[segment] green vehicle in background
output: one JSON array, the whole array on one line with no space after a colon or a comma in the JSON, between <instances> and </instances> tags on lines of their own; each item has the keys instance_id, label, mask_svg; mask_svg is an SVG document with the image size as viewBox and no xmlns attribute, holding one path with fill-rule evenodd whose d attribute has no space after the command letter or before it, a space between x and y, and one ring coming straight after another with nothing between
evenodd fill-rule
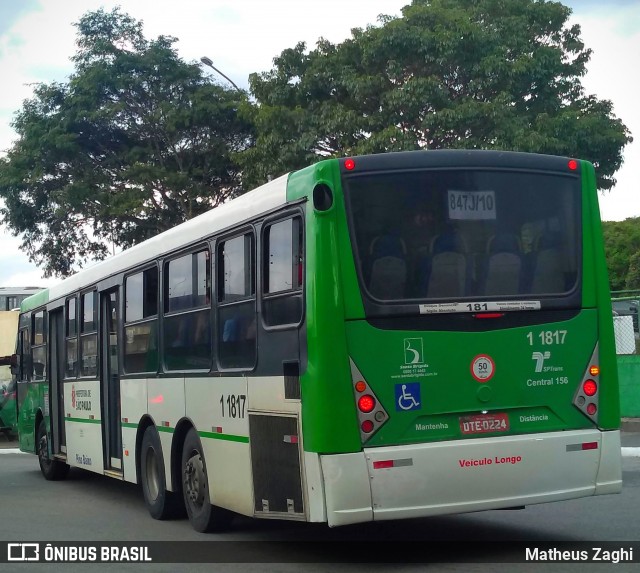
<instances>
[{"instance_id":1,"label":"green vehicle in background","mask_svg":"<svg viewBox=\"0 0 640 573\"><path fill-rule=\"evenodd\" d=\"M16 437L18 433L16 403L16 382L12 381L5 384L0 385L0 431L10 438Z\"/></svg>"}]
</instances>

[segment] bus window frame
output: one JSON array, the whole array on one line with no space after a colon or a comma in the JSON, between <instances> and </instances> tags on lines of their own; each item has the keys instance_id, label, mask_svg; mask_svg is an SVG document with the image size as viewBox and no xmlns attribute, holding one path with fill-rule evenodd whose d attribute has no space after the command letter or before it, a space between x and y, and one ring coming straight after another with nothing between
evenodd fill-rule
<instances>
[{"instance_id":1,"label":"bus window frame","mask_svg":"<svg viewBox=\"0 0 640 573\"><path fill-rule=\"evenodd\" d=\"M158 372L166 376L174 376L179 373L200 374L210 373L215 365L213 347L214 334L212 317L213 285L214 281L213 274L211 242L205 239L173 252L155 262L159 265L159 277L158 326L159 332L157 341L160 359L158 366ZM165 318L171 318L203 311L208 310L210 331L209 350L209 368L191 369L167 369L165 357ZM189 255L193 256L201 252L207 252L209 259L208 269L209 273L209 303L179 310L169 311L164 309L168 306L168 288L169 264L173 261ZM197 268L192 263L192 279L197 279ZM192 287L196 285L197 281L193 280ZM135 375L131 372L130 376Z\"/></svg>"},{"instance_id":2,"label":"bus window frame","mask_svg":"<svg viewBox=\"0 0 640 573\"><path fill-rule=\"evenodd\" d=\"M31 342L32 330L32 312L30 311L19 318L25 317L25 323L19 325L17 336L16 349L18 364L18 371L16 375L16 383L31 383L33 380L33 367ZM25 360L25 356L28 356L28 360Z\"/></svg>"},{"instance_id":3,"label":"bus window frame","mask_svg":"<svg viewBox=\"0 0 640 573\"><path fill-rule=\"evenodd\" d=\"M256 228L259 223L255 222L231 229L225 233L215 237L215 262L214 267L215 277L212 281L214 285L215 299L214 309L215 319L212 325L216 327L211 336L215 339L215 359L214 363L218 372L253 372L258 366L258 330L257 326L258 314L258 281L259 277L258 252L258 240L262 235ZM256 333L254 343L253 363L249 366L235 367L226 367L221 364L221 353L222 336L219 336L218 327L220 323L220 310L248 303L253 301L253 310L256 321ZM221 287L224 283L224 261L220 257L221 249L226 242L246 235L250 236L250 250L251 260L248 266L250 273L251 294L225 301L220 295L224 292Z\"/></svg>"},{"instance_id":4,"label":"bus window frame","mask_svg":"<svg viewBox=\"0 0 640 573\"><path fill-rule=\"evenodd\" d=\"M79 315L78 293L76 292L69 296L65 297L64 302L64 373L63 380L77 380L79 373L79 359L80 355L79 342L79 331L80 331L78 319ZM67 367L68 363L68 343L75 338L76 344L76 359L74 368L75 372L74 375L69 375ZM76 325L75 326L75 335L69 337L69 302L73 300L74 302L74 309Z\"/></svg>"},{"instance_id":5,"label":"bus window frame","mask_svg":"<svg viewBox=\"0 0 640 573\"><path fill-rule=\"evenodd\" d=\"M78 342L78 355L77 378L84 380L94 380L100 378L100 342L98 334L99 329L98 320L98 302L97 287L94 285L79 292L78 315L78 326L77 330ZM82 361L83 357L82 344L83 339L90 336L95 336L97 349L96 354L96 371L95 375L82 375ZM93 318L94 330L84 332L84 296L93 293Z\"/></svg>"},{"instance_id":6,"label":"bus window frame","mask_svg":"<svg viewBox=\"0 0 640 573\"><path fill-rule=\"evenodd\" d=\"M35 382L46 382L48 379L48 352L47 354L48 340L47 334L48 328L48 313L46 307L41 307L31 311L30 322L31 329L30 340L30 350L32 369L31 376L31 380ZM34 348L44 348L45 358L45 366L41 378L36 378L35 369L35 364L33 359L34 353ZM42 344L35 344L36 332L36 327L35 329L37 315L42 312L43 313L42 326Z\"/></svg>"},{"instance_id":7,"label":"bus window frame","mask_svg":"<svg viewBox=\"0 0 640 573\"><path fill-rule=\"evenodd\" d=\"M255 253L259 256L259 311L262 328L266 331L278 331L298 329L305 322L306 272L306 234L304 213L299 207L280 212L264 219L261 223L259 252ZM297 217L299 224L299 228L302 234L299 255L302 268L302 279L299 287L272 293L266 292L266 282L268 278L266 271L268 260L268 255L266 251L268 245L267 232L275 224L290 219L294 222ZM264 302L294 296L298 294L302 297L300 318L297 322L291 323L272 325L267 324L264 314Z\"/></svg>"},{"instance_id":8,"label":"bus window frame","mask_svg":"<svg viewBox=\"0 0 640 573\"><path fill-rule=\"evenodd\" d=\"M358 287L361 294L367 319L374 320L381 318L401 318L407 315L415 315L418 306L422 305L475 302L479 300L504 301L540 300L541 310L575 310L581 306L584 275L584 201L583 180L580 173L556 170L550 167L533 167L489 164L485 165L461 165L455 164L435 165L382 169L365 170L361 173L342 173L342 185L349 241L358 282ZM572 179L576 182L577 196L572 205L576 234L578 238L576 245L576 279L572 288L561 293L498 295L487 297L483 295L467 295L457 298L422 298L378 299L370 292L363 273L363 262L357 241L351 194L349 190L349 181L374 175L403 174L415 171L456 171L454 170L547 175ZM472 315L473 311L443 315L433 314L420 315L425 322L439 322L439 316L453 316ZM447 327L438 326L437 330L447 330Z\"/></svg>"},{"instance_id":9,"label":"bus window frame","mask_svg":"<svg viewBox=\"0 0 640 573\"><path fill-rule=\"evenodd\" d=\"M142 375L156 375L162 371L163 361L161 357L161 326L162 322L161 318L162 312L161 313L163 282L163 275L162 271L164 260L154 260L133 269L128 270L122 277L122 326L120 334L122 338L121 362L122 366L121 371L121 378L125 377L136 378ZM157 355L156 366L155 370L150 370L131 372L127 372L126 368L126 331L127 327L150 323L156 320L156 326L155 339ZM143 298L144 296L144 273L155 268L157 273L156 306L156 314L145 317L143 312L143 318L127 321L127 280L131 277L139 274L143 274Z\"/></svg>"}]
</instances>

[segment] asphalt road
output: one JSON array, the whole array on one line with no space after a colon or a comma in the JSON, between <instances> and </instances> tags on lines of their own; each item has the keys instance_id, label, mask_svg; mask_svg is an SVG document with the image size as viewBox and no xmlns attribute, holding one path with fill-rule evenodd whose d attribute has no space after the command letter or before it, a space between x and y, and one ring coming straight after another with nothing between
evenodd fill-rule
<instances>
[{"instance_id":1,"label":"asphalt road","mask_svg":"<svg viewBox=\"0 0 640 573\"><path fill-rule=\"evenodd\" d=\"M486 563L507 561L514 550L511 541L524 541L533 546L566 541L621 542L640 541L640 457L623 457L624 493L528 507L521 511L498 511L395 522L384 522L330 529L324 525L238 518L231 532L224 535L200 534L192 530L187 520L161 522L151 519L146 510L139 487L80 470L72 470L67 481L47 482L40 474L36 457L24 454L6 453L0 456L0 530L2 539L10 541L117 541L121 542L178 541L212 542L223 541L260 541L264 544L223 544L225 560L247 560L246 551L260 545L258 554L271 563L151 564L116 565L118 571L297 571L367 572L376 571L492 571L577 571L574 564L538 564ZM422 564L404 563L402 543L406 541L418 541L426 547L438 547L443 563ZM83 571L103 570L106 565L96 564L0 564L0 571ZM386 561L396 561L401 564L378 563L372 564L343 563L339 548L356 544L369 558L380 551ZM640 448L640 434L626 434L622 442L625 447ZM473 543L471 554L484 563L455 563L460 554L469 559L468 543ZM304 543L323 541L317 561L335 560L335 564L314 562L315 550ZM585 571L610 571L614 565L581 564ZM616 571L637 571L638 564L617 564ZM292 551L304 564L292 563ZM227 556L238 551L237 559Z\"/></svg>"}]
</instances>

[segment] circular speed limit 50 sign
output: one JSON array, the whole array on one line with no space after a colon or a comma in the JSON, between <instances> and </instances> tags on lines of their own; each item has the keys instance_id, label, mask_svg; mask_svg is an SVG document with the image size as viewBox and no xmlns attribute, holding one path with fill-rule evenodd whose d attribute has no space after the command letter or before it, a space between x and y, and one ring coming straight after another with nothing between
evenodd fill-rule
<instances>
[{"instance_id":1,"label":"circular speed limit 50 sign","mask_svg":"<svg viewBox=\"0 0 640 573\"><path fill-rule=\"evenodd\" d=\"M493 376L495 372L495 364L493 360L490 356L483 354L474 357L471 366L471 372L473 376L478 382L483 383L489 381Z\"/></svg>"}]
</instances>

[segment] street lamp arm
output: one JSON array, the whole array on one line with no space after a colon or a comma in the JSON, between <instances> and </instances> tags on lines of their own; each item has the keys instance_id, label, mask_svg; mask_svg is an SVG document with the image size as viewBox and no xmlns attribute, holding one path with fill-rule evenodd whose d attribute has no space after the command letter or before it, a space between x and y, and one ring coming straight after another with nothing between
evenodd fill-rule
<instances>
[{"instance_id":1,"label":"street lamp arm","mask_svg":"<svg viewBox=\"0 0 640 573\"><path fill-rule=\"evenodd\" d=\"M241 92L242 90L227 76L213 65L213 63L211 59L205 56L201 58L201 62L205 65L211 68L221 76L227 80L237 91Z\"/></svg>"}]
</instances>

